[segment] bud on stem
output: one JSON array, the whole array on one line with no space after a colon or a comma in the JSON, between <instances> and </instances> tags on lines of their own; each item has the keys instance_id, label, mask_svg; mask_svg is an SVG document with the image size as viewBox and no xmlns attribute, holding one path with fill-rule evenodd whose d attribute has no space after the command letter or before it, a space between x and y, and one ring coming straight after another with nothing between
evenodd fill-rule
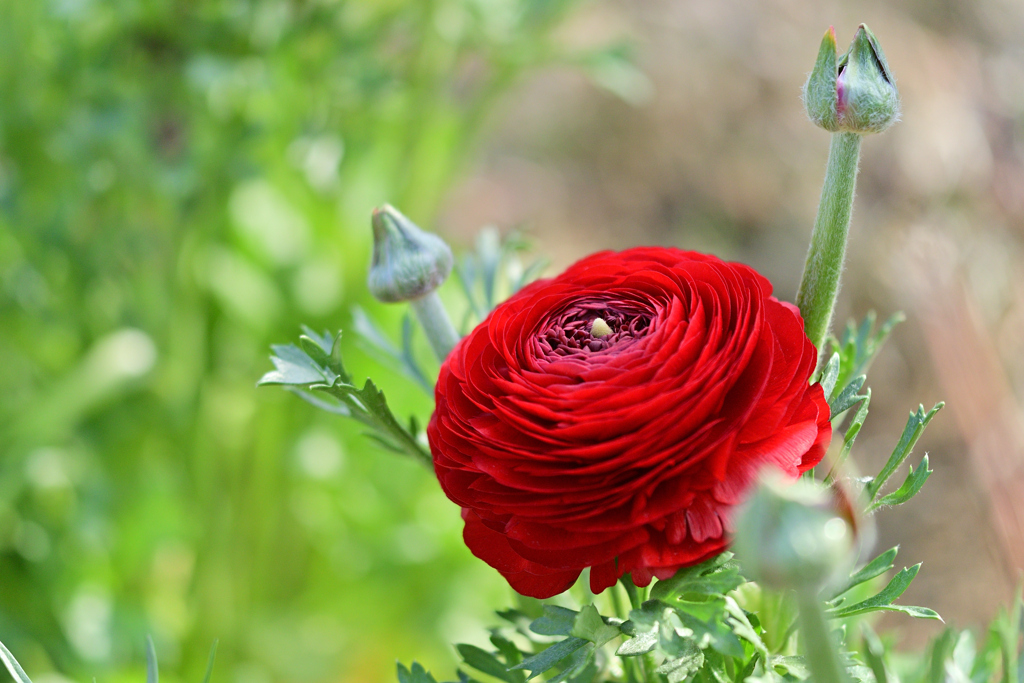
<instances>
[{"instance_id":1,"label":"bud on stem","mask_svg":"<svg viewBox=\"0 0 1024 683\"><path fill-rule=\"evenodd\" d=\"M804 88L804 102L808 116L816 124L833 133L824 183L805 268L796 300L805 324L805 332L820 353L828 335L844 263L858 167L861 134L883 131L899 118L899 98L884 54L874 35L862 23L847 52L838 57L834 30L830 28L823 38L814 68Z\"/></svg>"},{"instance_id":2,"label":"bud on stem","mask_svg":"<svg viewBox=\"0 0 1024 683\"><path fill-rule=\"evenodd\" d=\"M375 298L386 303L408 301L417 317L436 356L443 362L460 339L436 291L450 273L453 263L453 256L448 246L437 236L423 231L389 204L373 211L372 222L374 238L373 258L368 278L368 287Z\"/></svg>"}]
</instances>

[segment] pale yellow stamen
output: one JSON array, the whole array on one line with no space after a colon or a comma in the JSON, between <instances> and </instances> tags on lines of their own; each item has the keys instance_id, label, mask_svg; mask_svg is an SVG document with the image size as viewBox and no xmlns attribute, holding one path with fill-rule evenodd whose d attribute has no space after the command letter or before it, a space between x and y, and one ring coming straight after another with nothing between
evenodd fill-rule
<instances>
[{"instance_id":1,"label":"pale yellow stamen","mask_svg":"<svg viewBox=\"0 0 1024 683\"><path fill-rule=\"evenodd\" d=\"M602 318L598 317L592 321L590 333L594 337L601 338L613 333L613 331L607 323Z\"/></svg>"}]
</instances>

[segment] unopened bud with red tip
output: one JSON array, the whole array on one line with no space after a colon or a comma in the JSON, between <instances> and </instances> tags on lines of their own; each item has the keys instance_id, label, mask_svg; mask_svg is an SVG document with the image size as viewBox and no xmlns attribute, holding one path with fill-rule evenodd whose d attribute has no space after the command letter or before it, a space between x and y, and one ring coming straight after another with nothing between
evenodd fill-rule
<instances>
[{"instance_id":1,"label":"unopened bud with red tip","mask_svg":"<svg viewBox=\"0 0 1024 683\"><path fill-rule=\"evenodd\" d=\"M437 236L423 231L392 206L386 204L372 211L372 224L374 239L373 257L368 279L369 290L377 300L389 303L418 299L434 291L446 280L453 266L453 255L447 244Z\"/></svg>"},{"instance_id":2,"label":"unopened bud with red tip","mask_svg":"<svg viewBox=\"0 0 1024 683\"><path fill-rule=\"evenodd\" d=\"M847 52L838 57L834 28L829 28L822 41L815 66L804 87L804 100L807 113L813 122L831 132L876 133L883 131L898 120L900 111L899 98L889 66L879 43L867 26L861 24Z\"/></svg>"}]
</instances>

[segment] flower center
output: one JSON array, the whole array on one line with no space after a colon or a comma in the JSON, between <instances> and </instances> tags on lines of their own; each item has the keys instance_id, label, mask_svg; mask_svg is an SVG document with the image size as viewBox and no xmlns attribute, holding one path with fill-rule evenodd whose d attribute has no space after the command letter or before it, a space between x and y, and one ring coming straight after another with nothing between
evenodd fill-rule
<instances>
[{"instance_id":1,"label":"flower center","mask_svg":"<svg viewBox=\"0 0 1024 683\"><path fill-rule=\"evenodd\" d=\"M607 350L644 337L650 328L651 316L648 312L624 311L611 306L606 302L580 302L565 311L548 327L541 332L538 339L541 355L548 357L584 356Z\"/></svg>"}]
</instances>

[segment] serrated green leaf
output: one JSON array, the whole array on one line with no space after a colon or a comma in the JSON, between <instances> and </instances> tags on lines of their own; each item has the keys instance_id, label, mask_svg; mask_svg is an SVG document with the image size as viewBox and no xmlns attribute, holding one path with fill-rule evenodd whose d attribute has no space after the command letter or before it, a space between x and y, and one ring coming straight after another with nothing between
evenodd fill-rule
<instances>
[{"instance_id":1,"label":"serrated green leaf","mask_svg":"<svg viewBox=\"0 0 1024 683\"><path fill-rule=\"evenodd\" d=\"M694 643L690 640L686 652L667 659L656 669L655 673L667 676L669 683L679 683L700 669L704 663L704 652Z\"/></svg>"},{"instance_id":2,"label":"serrated green leaf","mask_svg":"<svg viewBox=\"0 0 1024 683\"><path fill-rule=\"evenodd\" d=\"M884 589L874 596L855 604L842 608L827 611L826 615L831 618L842 618L877 611L895 611L905 613L913 617L942 620L934 610L928 608L893 605L892 602L906 591L921 567L920 563L909 568L904 568L893 577Z\"/></svg>"},{"instance_id":3,"label":"serrated green leaf","mask_svg":"<svg viewBox=\"0 0 1024 683\"><path fill-rule=\"evenodd\" d=\"M6 647L1 641L0 643L0 658L6 668L17 683L31 683L31 681L21 666L10 651Z\"/></svg>"},{"instance_id":4,"label":"serrated green leaf","mask_svg":"<svg viewBox=\"0 0 1024 683\"><path fill-rule=\"evenodd\" d=\"M146 683L158 683L159 675L157 659L154 644L151 636L147 635L146 640L146 649L145 653L146 659Z\"/></svg>"},{"instance_id":5,"label":"serrated green leaf","mask_svg":"<svg viewBox=\"0 0 1024 683\"><path fill-rule=\"evenodd\" d=\"M924 430L938 411L943 407L945 403L939 402L926 414L922 404L915 412L911 412L904 430L898 443L885 465L877 476L866 484L865 490L870 500L874 500L881 488L892 474L896 471L911 452Z\"/></svg>"},{"instance_id":6,"label":"serrated green leaf","mask_svg":"<svg viewBox=\"0 0 1024 683\"><path fill-rule=\"evenodd\" d=\"M767 647L752 625L744 611L731 596L725 596L725 609L729 616L728 621L734 634L750 643L761 657L766 660L769 655Z\"/></svg>"},{"instance_id":7,"label":"serrated green leaf","mask_svg":"<svg viewBox=\"0 0 1024 683\"><path fill-rule=\"evenodd\" d=\"M411 670L400 663L397 664L397 676L400 683L436 683L434 677L428 672L417 662L413 662Z\"/></svg>"},{"instance_id":8,"label":"serrated green leaf","mask_svg":"<svg viewBox=\"0 0 1024 683\"><path fill-rule=\"evenodd\" d=\"M724 599L713 599L706 602L698 603L679 601L672 605L673 612L683 626L693 632L693 637L701 648L711 647L722 654L735 658L741 658L743 654L743 644L727 623L727 613Z\"/></svg>"},{"instance_id":9,"label":"serrated green leaf","mask_svg":"<svg viewBox=\"0 0 1024 683\"><path fill-rule=\"evenodd\" d=\"M806 660L803 656L787 655L777 655L769 658L770 666L774 672L781 674L788 674L798 680L806 680L810 678L810 672Z\"/></svg>"},{"instance_id":10,"label":"serrated green leaf","mask_svg":"<svg viewBox=\"0 0 1024 683\"><path fill-rule=\"evenodd\" d=\"M701 576L673 577L667 580L659 582L652 590L652 599L660 599L670 603L673 599L684 598L689 595L723 595L745 583L745 579L741 576L737 567L732 566Z\"/></svg>"},{"instance_id":11,"label":"serrated green leaf","mask_svg":"<svg viewBox=\"0 0 1024 683\"><path fill-rule=\"evenodd\" d=\"M616 655L625 657L642 655L652 651L657 647L658 641L658 632L657 629L638 633L621 644L617 650Z\"/></svg>"},{"instance_id":12,"label":"serrated green leaf","mask_svg":"<svg viewBox=\"0 0 1024 683\"><path fill-rule=\"evenodd\" d=\"M495 655L471 644L457 644L456 648L465 664L481 672L510 683L520 683L522 676L521 672L510 672L507 666L498 660Z\"/></svg>"},{"instance_id":13,"label":"serrated green leaf","mask_svg":"<svg viewBox=\"0 0 1024 683\"><path fill-rule=\"evenodd\" d=\"M594 645L585 639L576 637L570 637L564 640L554 644L537 654L525 659L512 669L517 670L527 670L530 672L527 681L540 674L552 668L581 649L589 647L592 652Z\"/></svg>"},{"instance_id":14,"label":"serrated green leaf","mask_svg":"<svg viewBox=\"0 0 1024 683\"><path fill-rule=\"evenodd\" d=\"M681 569L669 579L658 581L651 590L649 599L669 602L674 598L688 594L711 595L723 595L746 582L740 574L738 564L731 562L734 553L725 552L701 564Z\"/></svg>"},{"instance_id":15,"label":"serrated green leaf","mask_svg":"<svg viewBox=\"0 0 1024 683\"><path fill-rule=\"evenodd\" d=\"M270 359L276 369L267 373L258 381L257 385L277 384L292 385L308 385L318 383L332 384L338 377L336 373L319 365L305 351L292 344L287 345L275 345L271 347L275 354Z\"/></svg>"},{"instance_id":16,"label":"serrated green leaf","mask_svg":"<svg viewBox=\"0 0 1024 683\"><path fill-rule=\"evenodd\" d=\"M594 643L596 647L600 647L614 638L621 635L619 628L605 623L595 606L591 604L584 606L575 618L570 635L582 638Z\"/></svg>"},{"instance_id":17,"label":"serrated green leaf","mask_svg":"<svg viewBox=\"0 0 1024 683\"><path fill-rule=\"evenodd\" d=\"M332 335L329 331L325 330L323 334L319 334L307 326L302 325L301 329L304 335L312 341L329 357L333 354L339 335Z\"/></svg>"},{"instance_id":18,"label":"serrated green leaf","mask_svg":"<svg viewBox=\"0 0 1024 683\"><path fill-rule=\"evenodd\" d=\"M835 399L830 402L830 418L834 419L839 415L865 399L866 397L857 393L861 388L866 380L866 375L860 375L847 384Z\"/></svg>"},{"instance_id":19,"label":"serrated green leaf","mask_svg":"<svg viewBox=\"0 0 1024 683\"><path fill-rule=\"evenodd\" d=\"M929 459L926 453L917 470L910 466L908 475L903 484L898 490L882 497L870 504L868 508L869 512L882 507L901 505L907 502L917 494L933 471L929 467Z\"/></svg>"},{"instance_id":20,"label":"serrated green leaf","mask_svg":"<svg viewBox=\"0 0 1024 683\"><path fill-rule=\"evenodd\" d=\"M578 612L567 608L543 604L544 615L531 623L529 627L531 631L539 635L554 636L566 636L571 635Z\"/></svg>"},{"instance_id":21,"label":"serrated green leaf","mask_svg":"<svg viewBox=\"0 0 1024 683\"><path fill-rule=\"evenodd\" d=\"M303 400L318 408L327 412L346 417L351 417L351 411L347 405L329 396L319 396L305 389L295 386L286 386L285 390L295 394Z\"/></svg>"},{"instance_id":22,"label":"serrated green leaf","mask_svg":"<svg viewBox=\"0 0 1024 683\"><path fill-rule=\"evenodd\" d=\"M523 658L522 652L518 649L514 643L503 636L495 629L491 631L490 641L496 648L504 660L507 669L521 662ZM525 681L525 674L519 671L509 672L517 677L517 681Z\"/></svg>"},{"instance_id":23,"label":"serrated green leaf","mask_svg":"<svg viewBox=\"0 0 1024 683\"><path fill-rule=\"evenodd\" d=\"M876 557L863 567L851 574L848 581L839 589L832 594L833 598L841 595L856 586L884 574L893 568L895 559L898 553L899 546L895 546Z\"/></svg>"}]
</instances>

